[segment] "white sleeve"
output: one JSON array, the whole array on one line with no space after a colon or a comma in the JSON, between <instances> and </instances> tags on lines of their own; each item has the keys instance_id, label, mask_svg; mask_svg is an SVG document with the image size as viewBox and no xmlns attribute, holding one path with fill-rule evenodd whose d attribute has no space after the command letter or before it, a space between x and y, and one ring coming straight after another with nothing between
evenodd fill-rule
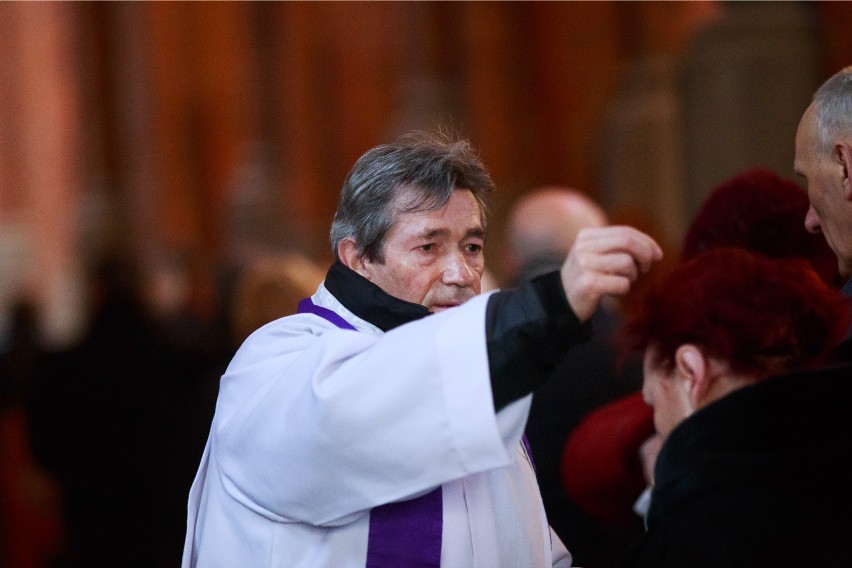
<instances>
[{"instance_id":1,"label":"white sleeve","mask_svg":"<svg viewBox=\"0 0 852 568\"><path fill-rule=\"evenodd\" d=\"M212 435L213 447L211 458L217 460L227 491L243 504L271 518L306 522L317 525L341 523L371 507L412 496L451 480L510 464L524 427L529 400L495 417L489 379L484 317L487 296L480 296L457 308L407 324L380 336L334 328L309 315L291 316L264 328L243 346L223 377Z\"/></svg>"},{"instance_id":2,"label":"white sleeve","mask_svg":"<svg viewBox=\"0 0 852 568\"><path fill-rule=\"evenodd\" d=\"M550 529L551 547L551 555L552 553L551 563L553 568L571 568L573 560L572 556L559 537L551 527Z\"/></svg>"}]
</instances>

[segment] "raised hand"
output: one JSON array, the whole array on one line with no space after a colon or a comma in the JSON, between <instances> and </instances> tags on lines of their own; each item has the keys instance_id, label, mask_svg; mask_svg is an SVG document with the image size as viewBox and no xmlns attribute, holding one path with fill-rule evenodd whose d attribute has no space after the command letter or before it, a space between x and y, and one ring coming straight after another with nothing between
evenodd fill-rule
<instances>
[{"instance_id":1,"label":"raised hand","mask_svg":"<svg viewBox=\"0 0 852 568\"><path fill-rule=\"evenodd\" d=\"M561 279L569 304L580 321L586 321L594 312L604 296L621 296L627 293L640 273L647 272L653 262L661 260L663 255L662 250L655 240L637 229L626 226L610 226L599 228L590 228L580 231L573 247L561 268Z\"/></svg>"}]
</instances>

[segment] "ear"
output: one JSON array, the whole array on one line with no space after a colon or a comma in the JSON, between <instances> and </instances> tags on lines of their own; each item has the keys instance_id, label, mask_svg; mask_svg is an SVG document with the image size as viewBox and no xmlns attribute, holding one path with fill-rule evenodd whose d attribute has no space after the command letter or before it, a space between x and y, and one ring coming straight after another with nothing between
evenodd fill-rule
<instances>
[{"instance_id":1,"label":"ear","mask_svg":"<svg viewBox=\"0 0 852 568\"><path fill-rule=\"evenodd\" d=\"M338 256L343 264L352 270L369 280L370 274L368 264L360 253L356 244L352 239L342 239L338 245Z\"/></svg>"},{"instance_id":2,"label":"ear","mask_svg":"<svg viewBox=\"0 0 852 568\"><path fill-rule=\"evenodd\" d=\"M852 179L850 179L850 166L852 166L852 147L845 142L838 142L834 148L834 152L835 160L843 167L843 179L842 183L844 192L844 196L847 201L852 201Z\"/></svg>"},{"instance_id":3,"label":"ear","mask_svg":"<svg viewBox=\"0 0 852 568\"><path fill-rule=\"evenodd\" d=\"M691 406L695 409L699 408L711 387L712 379L709 372L709 363L701 350L695 344L684 344L679 347L675 354L676 372L676 380L680 381Z\"/></svg>"}]
</instances>

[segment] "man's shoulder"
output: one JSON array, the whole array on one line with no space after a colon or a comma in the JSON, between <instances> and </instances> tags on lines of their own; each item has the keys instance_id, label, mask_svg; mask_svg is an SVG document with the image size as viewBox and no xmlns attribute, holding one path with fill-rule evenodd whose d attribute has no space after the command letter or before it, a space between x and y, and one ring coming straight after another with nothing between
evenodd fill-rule
<instances>
[{"instance_id":1,"label":"man's shoulder","mask_svg":"<svg viewBox=\"0 0 852 568\"><path fill-rule=\"evenodd\" d=\"M256 330L246 338L236 352L232 363L260 357L267 357L279 355L294 350L300 350L314 338L331 329L336 328L333 324L319 317L309 314L296 313L279 318L264 325Z\"/></svg>"}]
</instances>

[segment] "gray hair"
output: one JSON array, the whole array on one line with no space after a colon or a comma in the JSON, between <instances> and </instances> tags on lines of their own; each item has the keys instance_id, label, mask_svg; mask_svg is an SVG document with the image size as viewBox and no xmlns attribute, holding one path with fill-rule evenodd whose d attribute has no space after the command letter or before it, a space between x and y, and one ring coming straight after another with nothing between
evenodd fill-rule
<instances>
[{"instance_id":1,"label":"gray hair","mask_svg":"<svg viewBox=\"0 0 852 568\"><path fill-rule=\"evenodd\" d=\"M829 149L839 137L852 134L852 66L847 66L828 79L815 93L813 99L818 137L825 150Z\"/></svg>"},{"instance_id":2,"label":"gray hair","mask_svg":"<svg viewBox=\"0 0 852 568\"><path fill-rule=\"evenodd\" d=\"M440 209L447 203L455 189L467 189L471 191L480 209L483 229L490 209L494 185L490 175L468 141L451 139L448 135L413 132L401 137L392 143L375 147L365 153L354 165L343 185L330 233L332 252L338 260L338 245L345 239L353 239L360 255L369 260L384 264L385 238L400 213Z\"/></svg>"}]
</instances>

